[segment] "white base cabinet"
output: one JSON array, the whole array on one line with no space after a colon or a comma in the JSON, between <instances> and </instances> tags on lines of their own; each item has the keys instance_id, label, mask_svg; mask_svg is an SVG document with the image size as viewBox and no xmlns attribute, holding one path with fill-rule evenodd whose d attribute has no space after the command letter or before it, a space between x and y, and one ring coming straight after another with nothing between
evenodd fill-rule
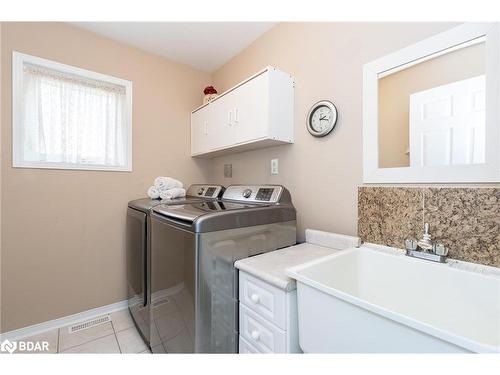
<instances>
[{"instance_id":1,"label":"white base cabinet","mask_svg":"<svg viewBox=\"0 0 500 375\"><path fill-rule=\"evenodd\" d=\"M296 290L287 292L240 270L239 277L239 296L240 300L239 317L239 353L301 353L298 340L297 298Z\"/></svg>"},{"instance_id":2,"label":"white base cabinet","mask_svg":"<svg viewBox=\"0 0 500 375\"><path fill-rule=\"evenodd\" d=\"M294 80L292 76L273 67L268 67L222 94L211 102L193 111L191 115L191 155L198 157L213 157L225 154L290 143L294 142Z\"/></svg>"}]
</instances>

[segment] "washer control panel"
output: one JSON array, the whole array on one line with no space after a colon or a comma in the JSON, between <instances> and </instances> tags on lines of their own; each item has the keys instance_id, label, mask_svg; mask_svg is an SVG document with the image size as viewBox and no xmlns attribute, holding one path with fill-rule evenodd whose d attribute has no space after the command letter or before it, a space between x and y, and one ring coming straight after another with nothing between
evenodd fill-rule
<instances>
[{"instance_id":1,"label":"washer control panel","mask_svg":"<svg viewBox=\"0 0 500 375\"><path fill-rule=\"evenodd\" d=\"M278 203L283 189L281 185L230 185L225 191L223 195L222 199L259 203Z\"/></svg>"},{"instance_id":2,"label":"washer control panel","mask_svg":"<svg viewBox=\"0 0 500 375\"><path fill-rule=\"evenodd\" d=\"M265 201L270 201L272 197L274 190L274 188L260 188L257 192L255 200Z\"/></svg>"}]
</instances>

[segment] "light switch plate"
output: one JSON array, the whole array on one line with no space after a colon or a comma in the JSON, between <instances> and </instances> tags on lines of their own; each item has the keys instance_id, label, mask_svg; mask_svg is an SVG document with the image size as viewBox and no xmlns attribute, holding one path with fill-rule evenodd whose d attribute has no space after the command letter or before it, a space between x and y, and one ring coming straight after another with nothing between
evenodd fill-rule
<instances>
[{"instance_id":1,"label":"light switch plate","mask_svg":"<svg viewBox=\"0 0 500 375\"><path fill-rule=\"evenodd\" d=\"M271 162L271 175L278 175L279 173L279 159L272 159Z\"/></svg>"}]
</instances>

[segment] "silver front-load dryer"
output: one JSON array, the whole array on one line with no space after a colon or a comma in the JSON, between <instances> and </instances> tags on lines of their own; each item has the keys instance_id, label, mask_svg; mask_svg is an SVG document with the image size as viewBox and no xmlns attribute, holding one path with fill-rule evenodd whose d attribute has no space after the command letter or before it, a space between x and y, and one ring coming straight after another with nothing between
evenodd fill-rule
<instances>
[{"instance_id":1,"label":"silver front-load dryer","mask_svg":"<svg viewBox=\"0 0 500 375\"><path fill-rule=\"evenodd\" d=\"M159 205L153 208L151 216L152 233L151 250L151 284L153 300L151 328L157 339L152 352L183 353L238 353L238 270L233 266L236 260L296 244L296 214L288 190L278 185L248 186L232 185L227 188L221 200L174 206Z\"/></svg>"}]
</instances>

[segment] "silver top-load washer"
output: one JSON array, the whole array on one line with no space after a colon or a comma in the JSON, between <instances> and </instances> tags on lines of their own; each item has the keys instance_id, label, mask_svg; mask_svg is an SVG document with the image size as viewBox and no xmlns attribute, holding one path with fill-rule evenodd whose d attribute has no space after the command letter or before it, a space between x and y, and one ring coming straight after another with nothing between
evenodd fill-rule
<instances>
[{"instance_id":1,"label":"silver top-load washer","mask_svg":"<svg viewBox=\"0 0 500 375\"><path fill-rule=\"evenodd\" d=\"M153 352L212 353L236 353L238 349L238 270L233 266L236 260L296 244L296 212L287 189L279 185L231 185L225 191L221 199L217 200L172 206L160 205L153 208L151 216L152 237L151 242L151 275L152 309L151 330L156 330L157 342L152 343Z\"/></svg>"},{"instance_id":2,"label":"silver top-load washer","mask_svg":"<svg viewBox=\"0 0 500 375\"><path fill-rule=\"evenodd\" d=\"M134 321L145 342L149 345L151 340L150 333L150 320L149 316L150 304L150 265L149 261L150 257L150 212L152 208L158 205L169 206L215 200L221 196L225 188L221 185L199 184L193 184L187 190L185 197L166 200L155 200L148 198L137 199L129 202L127 210L126 237L126 256L127 268L128 302L130 311Z\"/></svg>"}]
</instances>

